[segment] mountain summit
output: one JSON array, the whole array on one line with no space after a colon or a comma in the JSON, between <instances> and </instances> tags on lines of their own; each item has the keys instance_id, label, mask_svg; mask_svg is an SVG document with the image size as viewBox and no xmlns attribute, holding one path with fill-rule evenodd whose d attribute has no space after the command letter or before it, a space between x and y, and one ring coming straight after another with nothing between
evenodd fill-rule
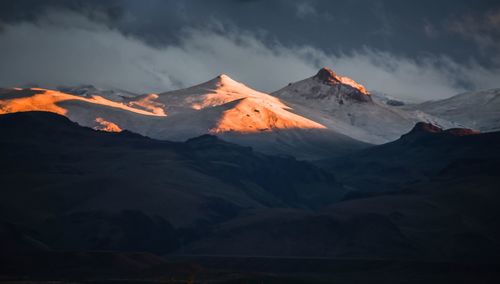
<instances>
[{"instance_id":1,"label":"mountain summit","mask_svg":"<svg viewBox=\"0 0 500 284\"><path fill-rule=\"evenodd\" d=\"M251 88L234 80L224 73L208 81L185 89L161 93L130 96L121 96L119 92L109 92L90 86L66 89L69 93L44 89L8 89L0 90L0 113L6 113L28 111L46 111L61 114L82 125L105 131L116 131L127 130L156 139L180 141L205 134L216 135L229 141L252 147L258 151L276 154L294 155L298 158L310 159L341 154L365 147L366 144L328 129L320 123L298 114L278 98ZM99 94L106 93L105 97Z\"/></svg>"},{"instance_id":2,"label":"mountain summit","mask_svg":"<svg viewBox=\"0 0 500 284\"><path fill-rule=\"evenodd\" d=\"M350 87L356 90L363 95L370 96L370 94L363 85L359 84L349 77L345 77L337 75L334 71L326 67L322 67L318 72L313 78L327 85L334 86L340 85L344 85L344 87ZM367 100L367 97L363 96L360 96L361 100ZM358 92L353 90L355 94Z\"/></svg>"},{"instance_id":3,"label":"mountain summit","mask_svg":"<svg viewBox=\"0 0 500 284\"><path fill-rule=\"evenodd\" d=\"M332 70L326 67L322 67L314 77L324 82L324 83L337 82L339 81L336 73Z\"/></svg>"},{"instance_id":4,"label":"mountain summit","mask_svg":"<svg viewBox=\"0 0 500 284\"><path fill-rule=\"evenodd\" d=\"M313 76L291 84L277 91L273 94L295 110L299 114L318 122L330 129L361 141L376 144L388 142L399 138L401 134L409 131L418 121L424 121L439 125L445 128L456 127L446 121L438 119L424 113L416 111L408 111L395 108L372 99L371 95L366 88L352 79L347 77L340 76L332 70L326 67L321 69Z\"/></svg>"},{"instance_id":5,"label":"mountain summit","mask_svg":"<svg viewBox=\"0 0 500 284\"><path fill-rule=\"evenodd\" d=\"M158 94L157 97L151 99L150 102L154 102L158 105L163 105L164 111L168 114L172 115L178 112L183 112L187 109L201 110L207 108L219 106L237 100L247 98L251 98L267 102L271 104L276 104L285 107L279 100L267 94L260 92L249 87L244 84L237 81L225 74L221 74L216 77L203 83L190 87L178 90L171 91ZM149 95L145 95L132 99L131 102L146 98Z\"/></svg>"},{"instance_id":6,"label":"mountain summit","mask_svg":"<svg viewBox=\"0 0 500 284\"><path fill-rule=\"evenodd\" d=\"M140 96L128 101L128 105L138 105L160 107L167 116L165 120L159 120L148 128L142 133L153 138L180 141L205 134L211 134L216 135L228 141L252 147L263 152L281 154L293 154L300 158L325 155L329 155L332 149L356 149L365 145L353 139L329 130L323 125L304 116L299 115L279 98L253 89L235 80L224 74L220 75L206 82L187 88L158 94L154 96L148 95Z\"/></svg>"},{"instance_id":7,"label":"mountain summit","mask_svg":"<svg viewBox=\"0 0 500 284\"><path fill-rule=\"evenodd\" d=\"M403 137L415 135L421 135L438 134L456 136L462 136L475 135L480 134L480 131L475 130L467 128L451 128L445 130L431 123L422 122L418 122L411 131L404 135Z\"/></svg>"},{"instance_id":8,"label":"mountain summit","mask_svg":"<svg viewBox=\"0 0 500 284\"><path fill-rule=\"evenodd\" d=\"M144 105L146 100L149 105L161 106L171 121L175 121L175 128L183 127L183 132L188 135L176 136L180 134L169 129L161 134L159 138L181 140L208 133L216 134L226 132L257 133L282 129L324 129L325 127L320 124L295 114L291 112L289 107L284 104L277 98L255 90L241 83L234 80L225 74L221 74L213 79L195 86L180 90L161 93L152 97L148 95L141 96L128 101L128 105ZM197 133L188 133L190 129L197 129L201 130ZM151 136L156 137L158 133L151 133Z\"/></svg>"},{"instance_id":9,"label":"mountain summit","mask_svg":"<svg viewBox=\"0 0 500 284\"><path fill-rule=\"evenodd\" d=\"M317 74L312 77L290 84L286 87L274 93L275 96L282 98L291 98L302 97L306 99L313 99L317 100L328 101L328 104L336 104L341 105L345 103L357 103L372 102L371 96L364 86L360 84L348 77L339 76L336 72L326 67L324 67L317 72Z\"/></svg>"}]
</instances>

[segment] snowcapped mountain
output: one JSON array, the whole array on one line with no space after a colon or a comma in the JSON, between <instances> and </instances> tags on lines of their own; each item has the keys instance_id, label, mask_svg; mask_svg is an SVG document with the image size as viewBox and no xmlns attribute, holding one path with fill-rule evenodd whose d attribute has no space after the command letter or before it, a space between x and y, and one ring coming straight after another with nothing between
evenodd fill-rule
<instances>
[{"instance_id":1,"label":"snowcapped mountain","mask_svg":"<svg viewBox=\"0 0 500 284\"><path fill-rule=\"evenodd\" d=\"M351 138L329 130L323 125L293 112L290 108L279 99L270 95L252 89L247 86L232 79L226 75L222 74L213 79L189 88L164 93L139 96L125 101L128 106L165 114L167 119L156 120L151 127L143 132L146 135L157 138L178 141L208 133L216 135L226 140L253 147L266 153L285 154L292 154L300 158L311 158L338 153L343 153L366 145Z\"/></svg>"},{"instance_id":2,"label":"snowcapped mountain","mask_svg":"<svg viewBox=\"0 0 500 284\"><path fill-rule=\"evenodd\" d=\"M63 115L82 125L96 129L110 131L121 131L122 129L137 130L147 124L151 119L162 115L157 114L136 108L128 106L120 102L110 100L98 95L87 95L85 96L70 94L58 91L39 88L31 88L27 89L15 88L13 89L0 89L0 114L31 111L44 111L51 112Z\"/></svg>"},{"instance_id":3,"label":"snowcapped mountain","mask_svg":"<svg viewBox=\"0 0 500 284\"><path fill-rule=\"evenodd\" d=\"M62 114L81 125L107 131L120 131L124 129L157 139L181 141L206 134L216 135L228 141L251 147L266 153L291 155L305 159L313 159L342 154L374 144L380 144L395 140L408 131L418 122L431 123L444 129L462 126L487 131L500 129L499 115L500 105L500 89L476 93L467 93L445 100L414 105L404 103L383 94L372 94L362 85L347 77L340 76L328 68L322 68L316 75L291 84L271 94L257 91L222 74L211 80L192 87L163 93L139 95L117 89L107 90L90 86L68 87L51 90L38 88L20 89L0 89L0 113L31 111L47 111Z\"/></svg>"},{"instance_id":4,"label":"snowcapped mountain","mask_svg":"<svg viewBox=\"0 0 500 284\"><path fill-rule=\"evenodd\" d=\"M185 129L193 128L193 124L189 122L191 118L196 120L195 116L202 116L205 126L200 135L208 132L213 134L229 132L250 133L269 131L280 129L326 129L323 125L290 112L290 108L274 97L252 89L241 83L235 81L226 75L223 74L207 82L185 89L158 94L152 94L140 96L126 100L127 105L153 111L165 113L169 117L181 116L182 120L175 119L176 124L182 124ZM160 138L176 139L174 140L191 138L192 134L185 137L167 130Z\"/></svg>"},{"instance_id":5,"label":"snowcapped mountain","mask_svg":"<svg viewBox=\"0 0 500 284\"><path fill-rule=\"evenodd\" d=\"M463 126L479 130L485 132L496 131L500 130L500 88L476 92L470 92L459 94L450 98L436 101L431 101L407 107L412 110L418 110L452 121L456 122Z\"/></svg>"},{"instance_id":6,"label":"snowcapped mountain","mask_svg":"<svg viewBox=\"0 0 500 284\"><path fill-rule=\"evenodd\" d=\"M299 158L311 159L339 154L366 147L366 144L330 130L319 123L295 113L278 98L253 90L223 74L209 81L186 89L158 94L150 94L135 96L117 96L114 92L108 99L101 96L97 88L70 89L73 94L43 89L4 89L0 98L0 113L27 111L49 111L64 115L81 125L109 131L117 131L125 129L154 138L177 141L181 141L208 133L219 136L226 140L249 146L266 153L293 155Z\"/></svg>"},{"instance_id":7,"label":"snowcapped mountain","mask_svg":"<svg viewBox=\"0 0 500 284\"><path fill-rule=\"evenodd\" d=\"M408 132L417 122L422 121L429 122L445 128L456 127L453 123L432 116L417 110L404 110L372 97L365 87L349 78L340 76L328 68L323 68L314 76L289 85L271 94L281 99L297 113L320 123L329 129L361 141L377 144L383 143L397 139L404 133Z\"/></svg>"}]
</instances>

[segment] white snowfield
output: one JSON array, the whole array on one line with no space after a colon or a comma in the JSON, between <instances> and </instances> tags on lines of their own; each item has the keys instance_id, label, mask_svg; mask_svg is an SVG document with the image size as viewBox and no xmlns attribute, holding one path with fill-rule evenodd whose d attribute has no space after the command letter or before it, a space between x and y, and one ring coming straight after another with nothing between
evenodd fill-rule
<instances>
[{"instance_id":1,"label":"white snowfield","mask_svg":"<svg viewBox=\"0 0 500 284\"><path fill-rule=\"evenodd\" d=\"M390 106L379 100L374 100L369 92L365 88L354 82L353 86L346 84L347 80L335 80L338 76L331 70L324 68L324 75L320 75L321 69L317 75L289 85L271 94L286 102L299 114L312 119L324 125L329 129L367 143L378 144L384 143L398 139L403 134L409 131L419 121L430 122L444 128L455 127L454 123L429 115L417 110L405 110L399 107ZM333 80L324 81L329 72Z\"/></svg>"},{"instance_id":2,"label":"white snowfield","mask_svg":"<svg viewBox=\"0 0 500 284\"><path fill-rule=\"evenodd\" d=\"M130 96L117 91L105 91L106 97L98 96L98 89L85 87L81 90L64 88L72 94L59 91L33 88L29 89L3 89L0 95L0 113L24 111L49 111L64 115L81 125L101 130L114 131L127 130L158 139L181 141L205 134L214 134L226 140L249 146L266 153L291 155L292 153L302 159L311 159L346 152L366 145L353 139L329 130L321 124L292 112L290 108L277 98L265 93L259 92L233 80L226 75L220 75L212 80L193 87L167 93Z\"/></svg>"},{"instance_id":3,"label":"white snowfield","mask_svg":"<svg viewBox=\"0 0 500 284\"><path fill-rule=\"evenodd\" d=\"M485 132L500 131L500 89L492 89L476 92L470 92L464 93L442 100L425 102L420 104L411 105L406 109L413 110L418 110L455 122L464 127L475 129Z\"/></svg>"},{"instance_id":4,"label":"white snowfield","mask_svg":"<svg viewBox=\"0 0 500 284\"><path fill-rule=\"evenodd\" d=\"M339 76L329 69L323 68L313 77L291 84L272 94L257 91L223 74L207 82L184 89L157 94L139 95L121 90L103 90L90 86L61 88L57 91L37 88L19 89L0 89L0 113L27 111L49 111L64 115L81 125L107 131L127 130L158 139L181 141L205 134L217 135L226 140L253 147L263 152L275 154L292 154L302 159L311 159L340 154L365 147L368 143L379 144L394 140L410 130L418 120L430 122L444 128L456 127L455 118L463 125L484 130L499 130L498 113L498 90L480 100L481 104L470 106L472 99L463 98L453 99L408 106L392 106L387 104L387 100L376 99L361 85L349 78ZM476 114L487 113L489 118L474 118L470 124L462 123L474 115L464 114L461 105L475 110ZM458 110L460 115L454 116L452 110Z\"/></svg>"},{"instance_id":5,"label":"white snowfield","mask_svg":"<svg viewBox=\"0 0 500 284\"><path fill-rule=\"evenodd\" d=\"M128 106L139 106L143 109L148 110L159 108L176 124L171 127L186 129L185 131L195 128L200 128L197 134L211 133L213 134L229 132L248 133L256 133L281 129L326 129L323 125L290 112L288 107L275 97L252 89L241 83L232 80L229 76L223 74L207 82L185 89L158 94L141 96L126 100ZM192 134L179 135L179 133L173 133L169 127L162 131L149 134L160 138L177 140L191 138Z\"/></svg>"}]
</instances>

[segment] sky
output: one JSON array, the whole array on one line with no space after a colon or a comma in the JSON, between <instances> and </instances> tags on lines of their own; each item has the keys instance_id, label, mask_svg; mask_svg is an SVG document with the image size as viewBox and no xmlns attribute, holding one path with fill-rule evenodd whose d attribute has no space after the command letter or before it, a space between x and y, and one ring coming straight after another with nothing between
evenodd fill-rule
<instances>
[{"instance_id":1,"label":"sky","mask_svg":"<svg viewBox=\"0 0 500 284\"><path fill-rule=\"evenodd\" d=\"M203 82L223 73L258 90L272 92L288 84L314 75L320 67L325 66L366 86L368 90L385 93L398 98L416 101L445 98L459 93L500 87L500 1L476 0L367 1L275 0L213 0L209 1L155 0L110 0L106 1L60 0L2 0L0 6L0 86L5 87L37 85L43 87L91 84L104 88L118 88L140 93L161 92L186 87Z\"/></svg>"}]
</instances>

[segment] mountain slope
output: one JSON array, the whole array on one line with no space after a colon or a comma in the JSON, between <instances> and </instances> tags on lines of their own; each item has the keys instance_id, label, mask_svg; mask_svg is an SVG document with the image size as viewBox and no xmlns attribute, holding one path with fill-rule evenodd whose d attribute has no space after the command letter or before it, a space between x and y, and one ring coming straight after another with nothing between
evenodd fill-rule
<instances>
[{"instance_id":1,"label":"mountain slope","mask_svg":"<svg viewBox=\"0 0 500 284\"><path fill-rule=\"evenodd\" d=\"M253 147L258 150L267 153L291 155L301 158L314 159L329 156L337 155L366 147L367 145L344 135L329 130L324 126L305 117L296 114L290 108L277 98L254 90L241 83L235 81L226 75L222 74L211 80L195 86L180 90L154 95L145 95L128 101L129 106L141 101L147 100L147 105L161 106L167 115L167 119L157 123L144 134L152 137L171 140L182 140L207 133L216 135L228 141Z\"/></svg>"},{"instance_id":2,"label":"mountain slope","mask_svg":"<svg viewBox=\"0 0 500 284\"><path fill-rule=\"evenodd\" d=\"M466 127L480 130L484 132L500 130L500 89L492 89L478 92L469 92L457 95L447 99L442 100L425 102L421 104L410 106L409 109L416 109L448 120L456 122Z\"/></svg>"},{"instance_id":3,"label":"mountain slope","mask_svg":"<svg viewBox=\"0 0 500 284\"><path fill-rule=\"evenodd\" d=\"M226 103L245 98L252 98L272 107L288 108L277 99L267 94L252 89L241 83L234 80L225 74L221 74L215 78L206 82L190 87L183 89L158 94L154 101L163 104L167 113L174 113L188 109L200 109L222 105Z\"/></svg>"},{"instance_id":4,"label":"mountain slope","mask_svg":"<svg viewBox=\"0 0 500 284\"><path fill-rule=\"evenodd\" d=\"M129 99L126 104L133 106L141 105L146 108L151 105L161 106L168 117L174 119L176 125L183 124L180 128L188 129L197 129L199 122L191 123L190 116L195 121L197 116L202 116L205 124L197 135L208 133L215 134L227 132L254 133L284 129L326 129L321 125L308 119L289 112L289 108L276 98L254 90L234 80L223 74L207 82L186 89L153 95L145 95ZM167 131L158 135L151 133L152 136L159 136L164 139L182 140L195 136L171 131ZM176 120L175 116L183 117Z\"/></svg>"},{"instance_id":5,"label":"mountain slope","mask_svg":"<svg viewBox=\"0 0 500 284\"><path fill-rule=\"evenodd\" d=\"M119 131L123 128L124 129L134 130L144 128L153 120L164 115L128 106L122 103L113 101L105 98L99 95L75 95L52 90L37 88L31 88L29 89L0 89L0 114L33 111L44 111L56 113L65 116L81 125L90 127L95 129Z\"/></svg>"},{"instance_id":6,"label":"mountain slope","mask_svg":"<svg viewBox=\"0 0 500 284\"><path fill-rule=\"evenodd\" d=\"M46 220L80 212L82 217L91 223L105 217L113 219L124 210L132 210L146 216L158 216L176 227L189 227L199 223L212 224L231 217L244 209L274 207L316 208L343 198L344 189L331 175L310 164L292 159L262 155L247 148L222 141L213 136L204 136L180 143L153 140L125 131L118 133L101 132L81 127L61 116L42 112L25 112L0 116L0 126L2 130L0 153L2 165L8 165L8 170L1 172L2 188L0 195L0 219L31 226L40 225Z\"/></svg>"},{"instance_id":7,"label":"mountain slope","mask_svg":"<svg viewBox=\"0 0 500 284\"><path fill-rule=\"evenodd\" d=\"M172 253L168 258L203 262L216 270L261 271L272 273L325 273L326 284L331 277L351 278L353 274L366 277L366 271L386 281L388 271L402 273L394 283L404 281L409 273L425 274L434 281L439 274L439 281L462 276L450 275L450 271L460 270L487 278L498 274L496 263L500 245L498 174L500 168L499 133L478 134L468 130L444 130L422 123L398 141L364 150L358 154L327 161L324 166L345 178L348 170L356 180L369 180L372 174L385 175L404 190L385 192L366 187L374 195L345 196L346 190L333 175L310 164L289 158L266 156L208 135L178 143L154 140L126 131L111 133L81 127L59 115L41 111L0 115L0 163L6 167L0 174L2 185L0 192L0 246L2 250L0 275L43 275L48 278L58 275L73 275L88 266L86 274L93 279L102 272L114 271L107 277L124 279L125 272L148 269L164 262L156 256L129 251L148 251L157 254ZM397 168L409 169L427 178L416 181L410 178L398 179ZM157 271L170 272L176 267L160 266Z\"/></svg>"},{"instance_id":8,"label":"mountain slope","mask_svg":"<svg viewBox=\"0 0 500 284\"><path fill-rule=\"evenodd\" d=\"M189 253L206 255L217 254L240 255L333 256L354 259L414 259L440 261L456 261L498 264L496 256L500 251L500 223L498 219L500 194L498 190L500 166L500 132L481 134L475 131L466 129L443 130L430 124L420 123L414 129L397 141L378 146L348 156L323 161L322 166L334 173L351 190L346 199L314 212L271 209L241 215L218 226L213 235L190 244L187 249Z\"/></svg>"},{"instance_id":9,"label":"mountain slope","mask_svg":"<svg viewBox=\"0 0 500 284\"><path fill-rule=\"evenodd\" d=\"M429 121L447 128L454 126L445 120L436 118L419 111L407 111L373 100L370 93L361 85L349 78L340 76L328 68L323 68L314 76L289 85L271 94L279 98L292 107L295 112L304 116L309 117L325 126L329 129L361 141L378 144L394 140L409 130L417 121Z\"/></svg>"},{"instance_id":10,"label":"mountain slope","mask_svg":"<svg viewBox=\"0 0 500 284\"><path fill-rule=\"evenodd\" d=\"M190 88L159 94L149 94L137 96L121 95L121 92L105 92L101 95L119 100L113 101L98 95L101 91L93 87L73 88L64 88L72 94L42 89L4 89L0 95L0 113L7 113L25 111L49 111L64 115L79 124L101 130L118 131L124 129L158 139L180 141L205 134L214 134L226 140L249 146L266 153L292 155L302 159L315 159L342 154L369 146L366 144L330 130L320 124L305 117L293 113L291 109L277 98L254 90L233 80L226 75L221 75L212 80Z\"/></svg>"},{"instance_id":11,"label":"mountain slope","mask_svg":"<svg viewBox=\"0 0 500 284\"><path fill-rule=\"evenodd\" d=\"M368 149L337 159L328 159L318 163L337 174L341 180L356 190L367 192L383 192L403 190L407 184L413 182L426 181L450 167L470 167L471 171L482 171L487 175L497 170L496 166L489 168L490 165L500 161L500 154L495 145L500 142L500 136L499 132L479 134L476 130L464 129L452 129L444 130L431 124L420 122L413 129L396 141Z\"/></svg>"}]
</instances>

